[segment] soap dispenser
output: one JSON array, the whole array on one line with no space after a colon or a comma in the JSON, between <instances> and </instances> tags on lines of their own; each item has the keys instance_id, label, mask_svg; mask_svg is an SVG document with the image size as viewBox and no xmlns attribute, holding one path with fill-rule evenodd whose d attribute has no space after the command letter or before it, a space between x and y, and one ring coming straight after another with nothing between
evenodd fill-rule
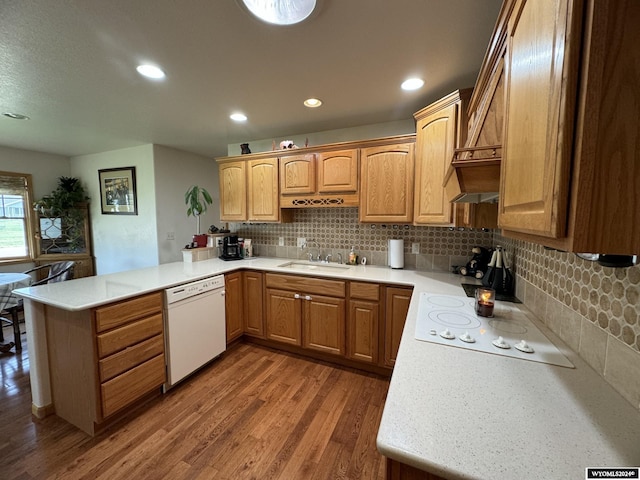
<instances>
[{"instance_id":1,"label":"soap dispenser","mask_svg":"<svg viewBox=\"0 0 640 480\"><path fill-rule=\"evenodd\" d=\"M357 261L357 256L355 252L355 248L353 245L349 253L348 263L351 265L356 265Z\"/></svg>"}]
</instances>

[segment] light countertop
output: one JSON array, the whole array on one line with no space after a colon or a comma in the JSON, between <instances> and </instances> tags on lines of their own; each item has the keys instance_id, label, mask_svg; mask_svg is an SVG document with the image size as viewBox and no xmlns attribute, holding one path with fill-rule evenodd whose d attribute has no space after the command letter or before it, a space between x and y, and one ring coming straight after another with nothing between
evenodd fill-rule
<instances>
[{"instance_id":1,"label":"light countertop","mask_svg":"<svg viewBox=\"0 0 640 480\"><path fill-rule=\"evenodd\" d=\"M519 306L570 360L577 368L567 368L420 341L414 338L419 292L465 295L459 283L470 279L456 275L360 265L335 271L326 269L297 271L278 266L287 263L287 258L257 258L226 263L217 259L191 263L178 262L134 271L117 273L16 290L19 295L32 300L70 310L82 310L242 268L249 268L282 273L294 273L413 286L414 290L377 437L378 450L385 456L446 478L459 479L585 479L585 467L640 466L640 414L593 370L540 322L523 306Z\"/></svg>"}]
</instances>

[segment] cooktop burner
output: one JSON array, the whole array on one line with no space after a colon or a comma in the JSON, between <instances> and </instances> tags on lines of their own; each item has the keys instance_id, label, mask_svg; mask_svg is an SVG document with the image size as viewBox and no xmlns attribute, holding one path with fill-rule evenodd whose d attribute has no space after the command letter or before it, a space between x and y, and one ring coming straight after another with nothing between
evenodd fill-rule
<instances>
[{"instance_id":1,"label":"cooktop burner","mask_svg":"<svg viewBox=\"0 0 640 480\"><path fill-rule=\"evenodd\" d=\"M415 334L415 338L419 340L527 360L573 368L573 364L551 343L527 316L516 307L500 302L495 302L494 317L487 318L476 315L474 305L475 300L461 296L431 294L421 291Z\"/></svg>"}]
</instances>

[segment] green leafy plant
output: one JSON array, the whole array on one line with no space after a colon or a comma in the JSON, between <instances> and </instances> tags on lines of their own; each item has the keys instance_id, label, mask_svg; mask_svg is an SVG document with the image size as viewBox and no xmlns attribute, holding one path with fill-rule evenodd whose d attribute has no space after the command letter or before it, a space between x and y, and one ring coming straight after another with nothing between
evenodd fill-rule
<instances>
[{"instance_id":1,"label":"green leafy plant","mask_svg":"<svg viewBox=\"0 0 640 480\"><path fill-rule=\"evenodd\" d=\"M193 184L185 193L185 203L187 206L187 216L194 216L197 220L197 233L200 234L200 215L206 211L208 206L212 204L213 200L209 192L204 188Z\"/></svg>"},{"instance_id":2,"label":"green leafy plant","mask_svg":"<svg viewBox=\"0 0 640 480\"><path fill-rule=\"evenodd\" d=\"M58 180L58 186L53 190L51 194L44 197L34 203L34 208L42 213L47 212L51 214L59 216L75 208L78 203L86 202L90 199L86 194L83 186L78 178L61 176Z\"/></svg>"},{"instance_id":3,"label":"green leafy plant","mask_svg":"<svg viewBox=\"0 0 640 480\"><path fill-rule=\"evenodd\" d=\"M85 248L84 231L84 219L82 211L78 208L79 204L86 202L90 199L78 178L61 176L58 180L58 184L55 190L34 203L34 209L38 212L40 219L49 219L49 225L56 225L60 231L58 236L48 248L62 249L60 251L75 253L80 252Z\"/></svg>"}]
</instances>

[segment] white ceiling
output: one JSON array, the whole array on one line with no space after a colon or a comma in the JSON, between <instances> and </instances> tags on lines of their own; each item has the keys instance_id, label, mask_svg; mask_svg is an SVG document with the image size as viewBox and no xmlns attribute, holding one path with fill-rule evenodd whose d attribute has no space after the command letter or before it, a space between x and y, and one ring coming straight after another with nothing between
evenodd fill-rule
<instances>
[{"instance_id":1,"label":"white ceiling","mask_svg":"<svg viewBox=\"0 0 640 480\"><path fill-rule=\"evenodd\" d=\"M285 28L260 23L232 0L0 0L0 111L26 114L31 120L15 121L0 115L0 145L72 156L106 151L149 143L160 144L212 157L227 154L227 144L260 139L282 139L287 136L411 118L413 112L453 90L474 85L502 0L320 0L318 10L304 23ZM135 67L143 61L160 65L168 75L164 82L150 82L137 74ZM398 87L405 78L416 75L425 78L425 86L417 92L404 92ZM323 99L323 107L310 110L301 104L308 96ZM228 115L239 109L250 118L245 124L234 124Z\"/></svg>"}]
</instances>

